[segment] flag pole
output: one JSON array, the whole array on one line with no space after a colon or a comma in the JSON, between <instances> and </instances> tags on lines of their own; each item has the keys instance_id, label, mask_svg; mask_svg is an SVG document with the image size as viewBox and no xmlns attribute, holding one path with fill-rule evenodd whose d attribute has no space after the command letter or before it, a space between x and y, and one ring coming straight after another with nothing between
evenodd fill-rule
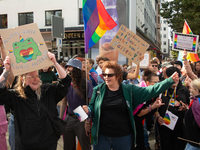
<instances>
[{"instance_id":1,"label":"flag pole","mask_svg":"<svg viewBox=\"0 0 200 150\"><path fill-rule=\"evenodd\" d=\"M87 71L87 61L86 61L88 57L88 54L85 53L85 66L86 80L86 105L89 105L88 97L87 88L87 74L88 76Z\"/></svg>"}]
</instances>

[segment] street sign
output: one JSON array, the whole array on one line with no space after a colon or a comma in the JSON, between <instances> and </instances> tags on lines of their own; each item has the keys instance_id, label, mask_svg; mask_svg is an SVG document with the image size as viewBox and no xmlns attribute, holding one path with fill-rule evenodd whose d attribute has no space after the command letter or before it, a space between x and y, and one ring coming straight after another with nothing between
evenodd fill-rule
<instances>
[{"instance_id":1,"label":"street sign","mask_svg":"<svg viewBox=\"0 0 200 150\"><path fill-rule=\"evenodd\" d=\"M64 31L65 31L64 28L64 18L58 16L52 15L52 37L56 38L60 38L64 39L65 36Z\"/></svg>"}]
</instances>

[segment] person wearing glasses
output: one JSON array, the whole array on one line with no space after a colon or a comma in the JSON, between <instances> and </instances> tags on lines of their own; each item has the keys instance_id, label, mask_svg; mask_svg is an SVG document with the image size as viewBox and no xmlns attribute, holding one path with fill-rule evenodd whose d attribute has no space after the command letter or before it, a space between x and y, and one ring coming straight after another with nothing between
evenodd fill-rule
<instances>
[{"instance_id":1,"label":"person wearing glasses","mask_svg":"<svg viewBox=\"0 0 200 150\"><path fill-rule=\"evenodd\" d=\"M57 146L57 142L60 136L55 133L51 124L50 119L43 108L39 106L38 101L45 105L49 111L58 116L58 113L56 107L57 103L67 94L71 81L71 76L67 75L65 71L57 62L54 54L48 53L49 58L52 60L59 75L60 80L56 83L48 84L41 85L40 77L37 71L30 72L19 76L14 90L5 88L6 82L11 68L10 63L10 59L7 55L4 62L5 69L0 77L0 102L4 104L9 106L14 111L15 121L14 119L15 129L15 150L27 150L31 149L31 150L35 149L40 150L46 149L51 150L56 150ZM19 147L18 143L21 143Z\"/></svg>"},{"instance_id":2,"label":"person wearing glasses","mask_svg":"<svg viewBox=\"0 0 200 150\"><path fill-rule=\"evenodd\" d=\"M160 73L158 69L158 62L156 60L152 60L150 63L149 68L150 71L151 69L151 72L156 74L159 75Z\"/></svg>"},{"instance_id":3,"label":"person wearing glasses","mask_svg":"<svg viewBox=\"0 0 200 150\"><path fill-rule=\"evenodd\" d=\"M117 63L113 61L108 61L110 62L105 62L102 69L104 78L106 83L101 84L94 88L94 90L89 106L84 105L83 108L86 113L93 119L92 132L91 132L93 139L93 146L94 150L109 150L112 148L115 150L131 150L132 142L135 144L136 133L134 120L133 115L133 110L140 104L156 96L160 93L167 89L175 82L177 82L177 73L173 74L172 77L160 83L156 83L154 86L150 86L145 88L129 84L126 85L122 83L122 75L123 73L121 67ZM86 132L90 132L90 128L86 128ZM86 124L89 122L85 122Z\"/></svg>"}]
</instances>

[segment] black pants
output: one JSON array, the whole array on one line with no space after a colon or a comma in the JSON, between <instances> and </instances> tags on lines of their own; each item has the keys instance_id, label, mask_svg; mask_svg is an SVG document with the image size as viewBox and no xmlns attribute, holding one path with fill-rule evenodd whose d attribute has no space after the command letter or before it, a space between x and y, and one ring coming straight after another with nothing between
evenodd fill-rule
<instances>
[{"instance_id":1,"label":"black pants","mask_svg":"<svg viewBox=\"0 0 200 150\"><path fill-rule=\"evenodd\" d=\"M175 131L171 130L165 126L163 126L157 125L159 126L159 130L161 145L162 150L184 150L186 145L186 142L182 140L178 139L178 137L183 137L183 130L181 130L181 129L177 131L177 130Z\"/></svg>"},{"instance_id":2,"label":"black pants","mask_svg":"<svg viewBox=\"0 0 200 150\"><path fill-rule=\"evenodd\" d=\"M26 148L15 147L15 150L56 150L57 148L57 142L52 144L51 143L48 147L42 148L38 148L30 149L32 148L28 149L30 148L26 149Z\"/></svg>"},{"instance_id":3,"label":"black pants","mask_svg":"<svg viewBox=\"0 0 200 150\"><path fill-rule=\"evenodd\" d=\"M65 133L63 134L64 136L64 150L72 150L72 149L74 142L75 136L77 136L81 146L82 150L89 150L91 149L90 144L89 136L86 136L86 134L84 126L85 123L83 122L81 122L77 119L79 118L73 118L72 116L68 116L67 121L66 119L67 123Z\"/></svg>"}]
</instances>

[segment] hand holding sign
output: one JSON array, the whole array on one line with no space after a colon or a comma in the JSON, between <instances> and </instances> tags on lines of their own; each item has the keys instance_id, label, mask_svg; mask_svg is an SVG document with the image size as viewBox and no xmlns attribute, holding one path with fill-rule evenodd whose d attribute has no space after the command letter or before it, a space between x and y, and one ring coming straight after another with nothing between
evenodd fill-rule
<instances>
[{"instance_id":1,"label":"hand holding sign","mask_svg":"<svg viewBox=\"0 0 200 150\"><path fill-rule=\"evenodd\" d=\"M56 60L55 55L52 53L48 52L48 54L49 58L53 61L54 65L57 63Z\"/></svg>"},{"instance_id":2,"label":"hand holding sign","mask_svg":"<svg viewBox=\"0 0 200 150\"><path fill-rule=\"evenodd\" d=\"M32 23L34 24L30 24L17 27L8 29L4 29L0 31L1 36L2 40L0 40L0 47L4 46L3 51L2 49L3 53L2 55L4 59L7 54L10 58L11 62L11 73L15 76L23 74L37 70L47 67L53 66L53 62L49 59L47 46L46 46L39 29L36 23Z\"/></svg>"},{"instance_id":3,"label":"hand holding sign","mask_svg":"<svg viewBox=\"0 0 200 150\"><path fill-rule=\"evenodd\" d=\"M4 66L6 71L10 71L10 60L9 56L6 56L5 60L4 61Z\"/></svg>"},{"instance_id":4,"label":"hand holding sign","mask_svg":"<svg viewBox=\"0 0 200 150\"><path fill-rule=\"evenodd\" d=\"M149 46L149 44L147 43L134 33L126 27L123 25L121 25L121 26L111 42L110 41L110 46L117 50L125 56L130 60L136 64L138 64L140 62L140 58L139 57L145 53Z\"/></svg>"}]
</instances>

